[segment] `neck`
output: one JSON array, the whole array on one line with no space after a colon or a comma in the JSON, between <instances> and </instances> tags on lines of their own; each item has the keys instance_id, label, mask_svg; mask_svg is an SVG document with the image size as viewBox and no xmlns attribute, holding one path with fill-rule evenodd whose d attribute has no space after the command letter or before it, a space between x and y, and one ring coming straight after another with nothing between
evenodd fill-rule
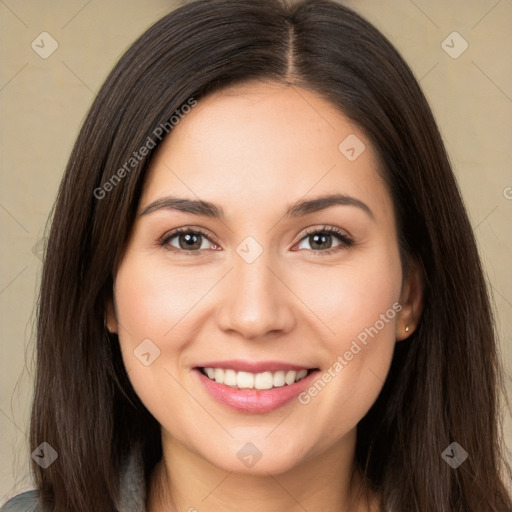
<instances>
[{"instance_id":1,"label":"neck","mask_svg":"<svg viewBox=\"0 0 512 512\"><path fill-rule=\"evenodd\" d=\"M260 512L264 510L295 512L364 512L376 510L376 496L365 496L361 476L354 463L355 431L324 453L305 457L290 470L277 474L254 475L223 470L188 449L162 429L162 440L163 456L151 475L148 489L147 512L175 512L179 511L196 512L232 512L243 510L247 512Z\"/></svg>"}]
</instances>

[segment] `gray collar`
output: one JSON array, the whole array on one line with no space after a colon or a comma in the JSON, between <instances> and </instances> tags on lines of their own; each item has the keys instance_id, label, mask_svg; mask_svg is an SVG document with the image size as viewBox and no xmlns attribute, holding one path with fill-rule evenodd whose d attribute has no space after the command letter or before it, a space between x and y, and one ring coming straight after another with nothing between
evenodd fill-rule
<instances>
[{"instance_id":1,"label":"gray collar","mask_svg":"<svg viewBox=\"0 0 512 512\"><path fill-rule=\"evenodd\" d=\"M142 455L140 450L132 449L126 457L121 465L120 474L120 512L145 512L146 490L146 485L143 466Z\"/></svg>"},{"instance_id":2,"label":"gray collar","mask_svg":"<svg viewBox=\"0 0 512 512\"><path fill-rule=\"evenodd\" d=\"M140 449L132 449L122 462L120 469L120 512L145 512L146 490L146 485L144 475L142 453ZM0 512L42 512L38 498L38 490L34 489L16 495L1 507Z\"/></svg>"}]
</instances>

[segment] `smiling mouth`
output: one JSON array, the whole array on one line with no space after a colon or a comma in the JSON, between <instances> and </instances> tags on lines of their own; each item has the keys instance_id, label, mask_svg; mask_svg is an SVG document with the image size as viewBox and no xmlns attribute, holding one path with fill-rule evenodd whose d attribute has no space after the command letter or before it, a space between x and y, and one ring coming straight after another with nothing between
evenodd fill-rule
<instances>
[{"instance_id":1,"label":"smiling mouth","mask_svg":"<svg viewBox=\"0 0 512 512\"><path fill-rule=\"evenodd\" d=\"M282 370L278 371L266 371L259 373L253 373L231 369L203 367L196 368L205 376L211 380L223 385L231 387L235 389L260 390L267 390L292 385L307 377L311 373L318 368L311 369L291 370L286 371Z\"/></svg>"}]
</instances>

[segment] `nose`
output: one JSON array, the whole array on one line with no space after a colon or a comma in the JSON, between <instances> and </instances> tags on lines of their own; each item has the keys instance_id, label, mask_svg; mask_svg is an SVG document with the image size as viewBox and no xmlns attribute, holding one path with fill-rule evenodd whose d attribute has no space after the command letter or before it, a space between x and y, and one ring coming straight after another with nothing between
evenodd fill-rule
<instances>
[{"instance_id":1,"label":"nose","mask_svg":"<svg viewBox=\"0 0 512 512\"><path fill-rule=\"evenodd\" d=\"M249 263L236 256L234 267L223 284L221 304L217 312L217 323L220 329L231 334L236 333L241 337L248 340L260 340L265 338L282 336L293 329L296 319L293 294L287 286L285 277L276 264L270 266L270 262L264 252L256 261Z\"/></svg>"}]
</instances>

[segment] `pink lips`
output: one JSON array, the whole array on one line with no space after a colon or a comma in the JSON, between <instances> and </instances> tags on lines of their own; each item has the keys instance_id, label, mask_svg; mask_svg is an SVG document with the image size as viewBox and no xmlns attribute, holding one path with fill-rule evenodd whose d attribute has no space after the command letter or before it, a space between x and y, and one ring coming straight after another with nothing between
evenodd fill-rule
<instances>
[{"instance_id":1,"label":"pink lips","mask_svg":"<svg viewBox=\"0 0 512 512\"><path fill-rule=\"evenodd\" d=\"M317 370L310 371L306 377L295 383L267 390L239 389L222 384L210 379L199 370L206 367L230 369L255 373L267 371L280 371L309 369L307 367L278 362L267 362L219 361L204 363L195 368L194 372L210 396L220 403L235 411L256 414L260 414L272 411L286 404L295 398L311 384Z\"/></svg>"}]
</instances>

